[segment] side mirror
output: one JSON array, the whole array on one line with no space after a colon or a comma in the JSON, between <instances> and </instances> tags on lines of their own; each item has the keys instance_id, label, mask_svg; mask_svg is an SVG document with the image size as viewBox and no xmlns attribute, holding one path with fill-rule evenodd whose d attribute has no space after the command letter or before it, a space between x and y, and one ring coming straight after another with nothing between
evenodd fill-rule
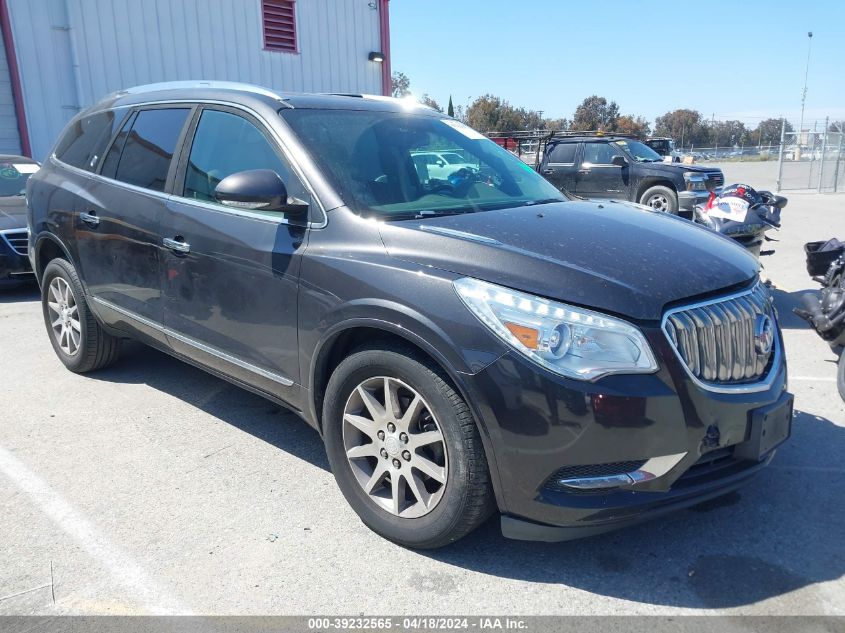
<instances>
[{"instance_id":1,"label":"side mirror","mask_svg":"<svg viewBox=\"0 0 845 633\"><path fill-rule=\"evenodd\" d=\"M299 201L293 204L289 203L286 186L280 177L275 171L267 169L257 169L240 172L228 176L219 182L214 192L215 199L223 205L235 208L249 210L279 212L298 219L307 217L308 205Z\"/></svg>"},{"instance_id":2,"label":"side mirror","mask_svg":"<svg viewBox=\"0 0 845 633\"><path fill-rule=\"evenodd\" d=\"M436 166L441 168L445 166L445 161L441 159L438 159L435 164L436 164Z\"/></svg>"},{"instance_id":3,"label":"side mirror","mask_svg":"<svg viewBox=\"0 0 845 633\"><path fill-rule=\"evenodd\" d=\"M627 166L628 162L623 156L618 155L614 155L611 160L612 164L619 167L623 167Z\"/></svg>"}]
</instances>

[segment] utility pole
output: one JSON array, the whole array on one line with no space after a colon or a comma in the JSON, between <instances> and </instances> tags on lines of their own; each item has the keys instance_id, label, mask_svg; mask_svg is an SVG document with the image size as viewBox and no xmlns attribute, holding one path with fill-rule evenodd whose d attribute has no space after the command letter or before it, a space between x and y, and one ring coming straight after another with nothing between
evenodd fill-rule
<instances>
[{"instance_id":1,"label":"utility pole","mask_svg":"<svg viewBox=\"0 0 845 633\"><path fill-rule=\"evenodd\" d=\"M801 143L801 137L803 133L803 127L805 106L807 91L807 85L811 48L813 34L810 30L808 33L808 50L805 71L805 78L801 103L801 112L798 135L798 142L799 148Z\"/></svg>"}]
</instances>

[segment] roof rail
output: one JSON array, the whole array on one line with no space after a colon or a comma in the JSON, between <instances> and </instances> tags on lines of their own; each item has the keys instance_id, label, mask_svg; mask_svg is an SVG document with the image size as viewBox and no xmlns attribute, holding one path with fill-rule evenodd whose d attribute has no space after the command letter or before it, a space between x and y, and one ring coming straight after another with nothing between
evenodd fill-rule
<instances>
[{"instance_id":1,"label":"roof rail","mask_svg":"<svg viewBox=\"0 0 845 633\"><path fill-rule=\"evenodd\" d=\"M251 93L282 100L283 96L279 93L257 85L247 83L212 80L184 80L178 81L160 82L136 86L117 91L112 95L117 96L133 95L172 90L197 89L205 88L210 89L239 91Z\"/></svg>"},{"instance_id":2,"label":"roof rail","mask_svg":"<svg viewBox=\"0 0 845 633\"><path fill-rule=\"evenodd\" d=\"M605 131L588 130L584 131L567 130L565 131L559 131L554 133L555 137L585 136L588 137L619 137L624 138L639 139L640 135L628 133Z\"/></svg>"},{"instance_id":3,"label":"roof rail","mask_svg":"<svg viewBox=\"0 0 845 633\"><path fill-rule=\"evenodd\" d=\"M599 137L641 139L641 135L617 132L608 132L591 130L587 131L566 130L562 131L540 130L516 130L512 131L497 131L485 133L490 139L538 140L557 138L578 137Z\"/></svg>"}]
</instances>

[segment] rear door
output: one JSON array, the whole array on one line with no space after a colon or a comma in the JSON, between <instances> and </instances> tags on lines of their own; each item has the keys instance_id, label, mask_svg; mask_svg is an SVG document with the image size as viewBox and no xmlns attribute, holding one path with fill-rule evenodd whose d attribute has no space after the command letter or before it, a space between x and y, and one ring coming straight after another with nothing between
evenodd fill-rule
<instances>
[{"instance_id":1,"label":"rear door","mask_svg":"<svg viewBox=\"0 0 845 633\"><path fill-rule=\"evenodd\" d=\"M614 156L623 156L623 152L612 143L604 142L585 142L583 146L580 166L577 172L577 179L574 193L589 198L600 198L627 199L627 185L623 177L623 171L629 168L611 164Z\"/></svg>"},{"instance_id":2,"label":"rear door","mask_svg":"<svg viewBox=\"0 0 845 633\"><path fill-rule=\"evenodd\" d=\"M299 267L307 236L307 226L292 224L282 213L241 210L216 203L214 189L223 178L238 172L255 169L273 169L287 186L288 195L310 203L310 196L290 166L270 132L258 120L242 110L220 106L204 106L197 114L183 152L173 193L162 228L163 236L179 245L163 254L162 279L165 302L164 320L174 349L202 363L287 400L299 380L297 333L297 302Z\"/></svg>"},{"instance_id":3,"label":"rear door","mask_svg":"<svg viewBox=\"0 0 845 633\"><path fill-rule=\"evenodd\" d=\"M82 273L95 308L110 323L131 316L133 325L157 338L163 337L153 325L162 321L160 273L161 237L159 227L162 213L166 210L168 184L175 168L173 155L181 140L192 110L189 106L146 107L132 112L115 138L100 167L100 178L93 180L81 200L76 221L78 253Z\"/></svg>"},{"instance_id":4,"label":"rear door","mask_svg":"<svg viewBox=\"0 0 845 633\"><path fill-rule=\"evenodd\" d=\"M559 189L574 192L576 180L578 155L581 143L558 143L544 156L540 171L543 176Z\"/></svg>"}]
</instances>

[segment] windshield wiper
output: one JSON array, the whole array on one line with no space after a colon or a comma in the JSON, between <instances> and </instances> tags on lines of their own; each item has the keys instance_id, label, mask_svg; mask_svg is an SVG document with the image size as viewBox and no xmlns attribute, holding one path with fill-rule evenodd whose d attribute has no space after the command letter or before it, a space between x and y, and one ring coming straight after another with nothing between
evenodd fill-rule
<instances>
[{"instance_id":1,"label":"windshield wiper","mask_svg":"<svg viewBox=\"0 0 845 633\"><path fill-rule=\"evenodd\" d=\"M537 205L548 204L558 202L563 202L563 200L556 198L546 198L548 199L534 200L525 202L522 206L533 206Z\"/></svg>"}]
</instances>

